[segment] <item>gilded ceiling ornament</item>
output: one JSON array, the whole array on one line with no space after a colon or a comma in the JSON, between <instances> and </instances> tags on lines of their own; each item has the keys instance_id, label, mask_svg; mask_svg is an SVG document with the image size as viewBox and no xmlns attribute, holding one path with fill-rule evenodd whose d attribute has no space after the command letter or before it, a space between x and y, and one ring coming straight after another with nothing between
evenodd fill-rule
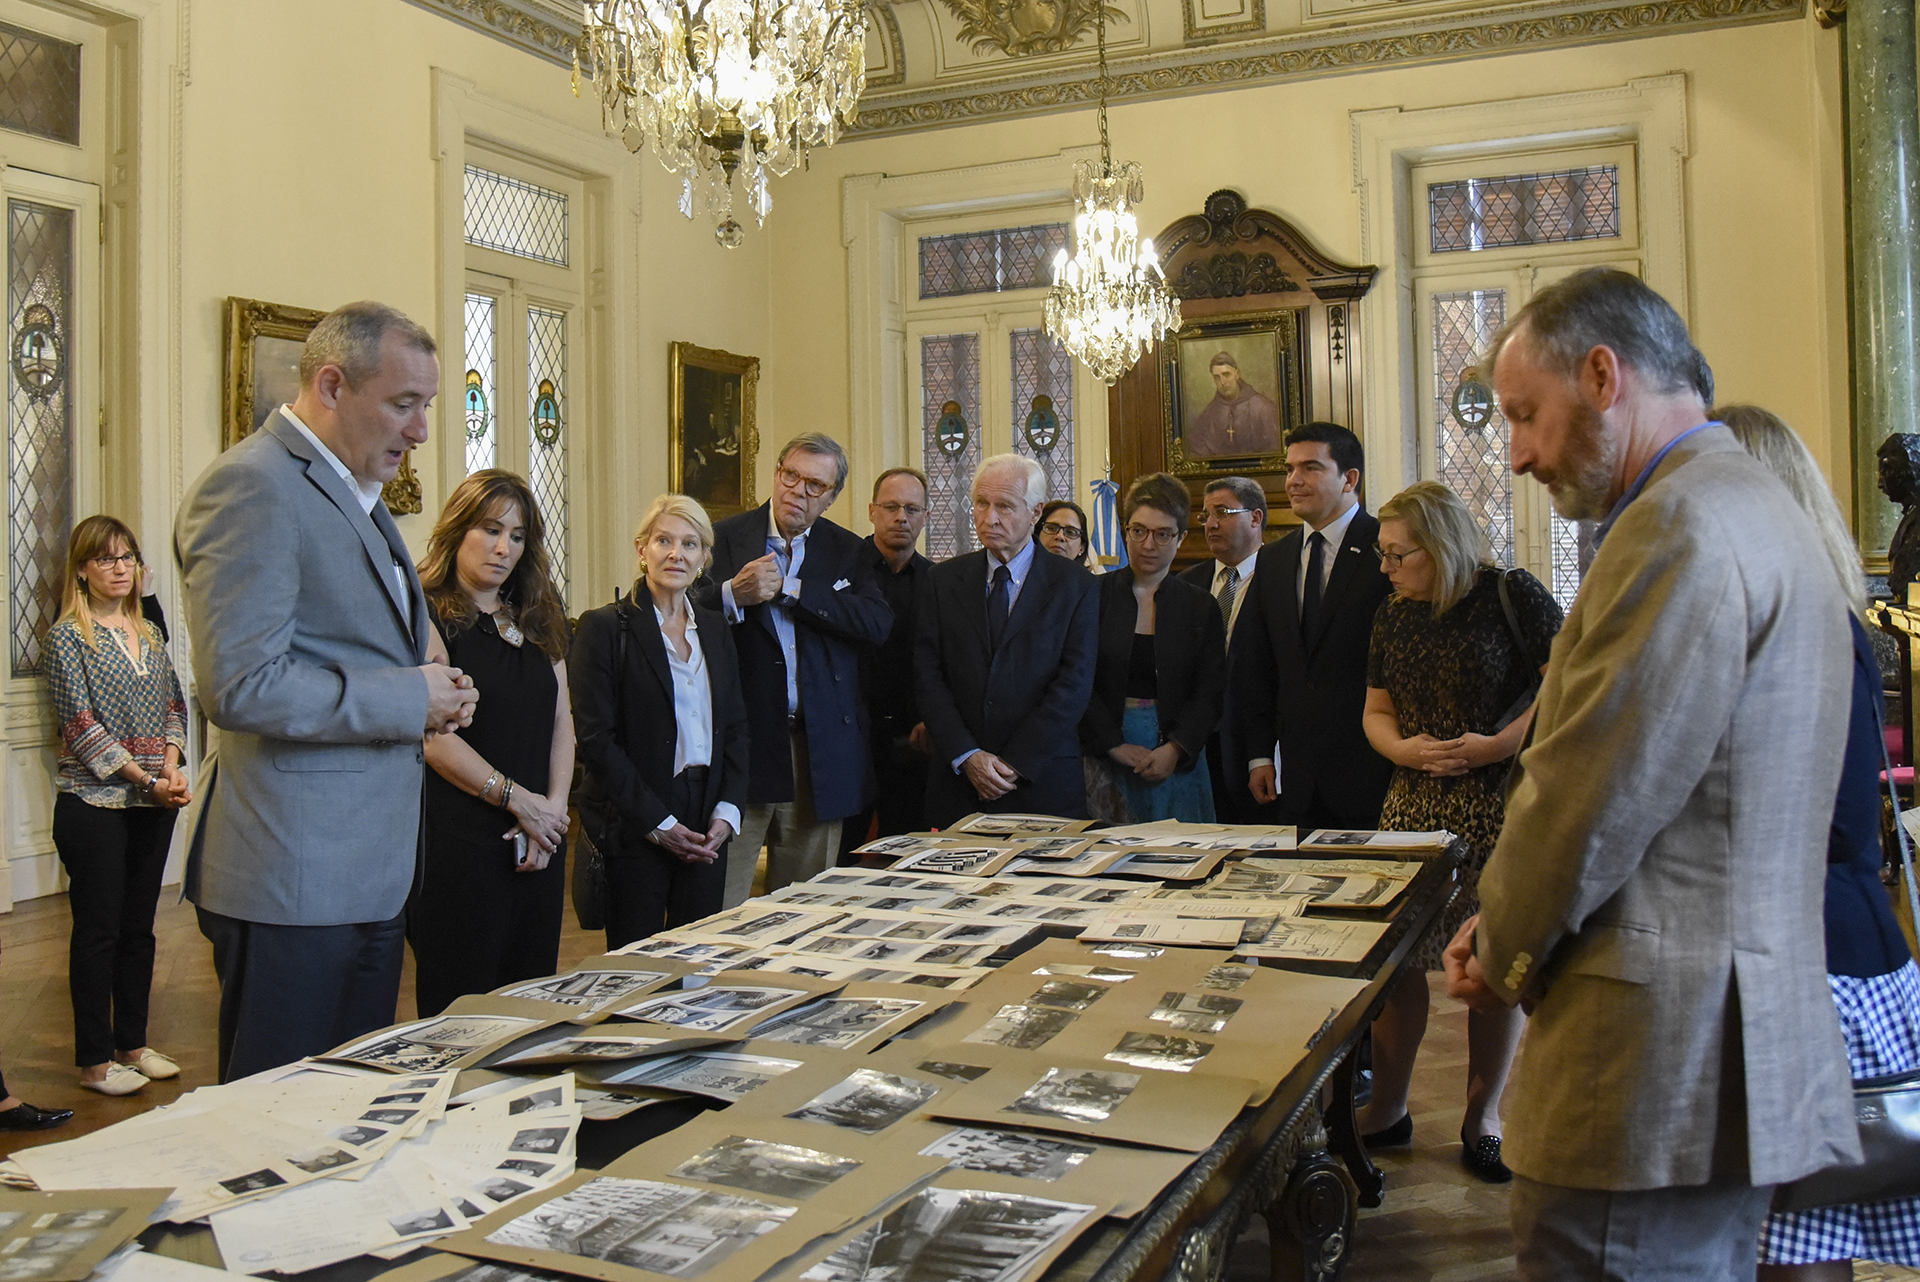
<instances>
[{"instance_id":1,"label":"gilded ceiling ornament","mask_svg":"<svg viewBox=\"0 0 1920 1282\"><path fill-rule=\"evenodd\" d=\"M996 49L1012 57L1059 52L1070 48L1094 28L1100 13L1100 0L941 0L947 9L961 22L958 38L971 43L975 53L984 54ZM1104 7L1107 18L1124 22L1128 15L1110 5Z\"/></svg>"}]
</instances>

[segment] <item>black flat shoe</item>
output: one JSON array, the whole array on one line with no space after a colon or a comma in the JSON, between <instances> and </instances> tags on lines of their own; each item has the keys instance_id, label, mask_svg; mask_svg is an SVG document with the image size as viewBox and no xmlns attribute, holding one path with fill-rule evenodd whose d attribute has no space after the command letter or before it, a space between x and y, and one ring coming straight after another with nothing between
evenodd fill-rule
<instances>
[{"instance_id":1,"label":"black flat shoe","mask_svg":"<svg viewBox=\"0 0 1920 1282\"><path fill-rule=\"evenodd\" d=\"M1462 1147L1461 1164L1476 1179L1491 1184L1504 1184L1513 1180L1513 1173L1501 1160L1501 1138L1495 1135L1470 1141L1463 1130L1461 1136Z\"/></svg>"},{"instance_id":2,"label":"black flat shoe","mask_svg":"<svg viewBox=\"0 0 1920 1282\"><path fill-rule=\"evenodd\" d=\"M1398 1147L1410 1145L1413 1129L1410 1111L1388 1127L1372 1133L1361 1135L1360 1139L1364 1147L1369 1148Z\"/></svg>"},{"instance_id":3,"label":"black flat shoe","mask_svg":"<svg viewBox=\"0 0 1920 1282\"><path fill-rule=\"evenodd\" d=\"M44 1110L24 1102L14 1108L0 1111L0 1130L17 1131L37 1131L59 1126L72 1118L73 1110Z\"/></svg>"}]
</instances>

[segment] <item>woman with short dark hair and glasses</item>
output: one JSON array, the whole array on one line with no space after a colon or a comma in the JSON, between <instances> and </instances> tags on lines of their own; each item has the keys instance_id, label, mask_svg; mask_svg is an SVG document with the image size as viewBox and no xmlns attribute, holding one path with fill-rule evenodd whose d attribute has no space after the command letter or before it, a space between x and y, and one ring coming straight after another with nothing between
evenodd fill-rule
<instances>
[{"instance_id":1,"label":"woman with short dark hair and glasses","mask_svg":"<svg viewBox=\"0 0 1920 1282\"><path fill-rule=\"evenodd\" d=\"M95 515L77 523L68 545L62 612L44 639L42 655L60 741L52 837L70 882L71 932L68 980L75 1024L75 1058L84 1088L112 1096L131 1094L153 1080L178 1076L178 1064L147 1045L147 1024L156 946L153 923L177 811L192 799L181 766L186 744L186 706L164 639L140 609L141 552L131 528L113 516Z\"/></svg>"},{"instance_id":2,"label":"woman with short dark hair and glasses","mask_svg":"<svg viewBox=\"0 0 1920 1282\"><path fill-rule=\"evenodd\" d=\"M1048 551L1084 565L1089 565L1088 524L1084 511L1070 500L1053 500L1043 506L1037 532L1038 542Z\"/></svg>"},{"instance_id":3,"label":"woman with short dark hair and glasses","mask_svg":"<svg viewBox=\"0 0 1920 1282\"><path fill-rule=\"evenodd\" d=\"M1122 506L1129 565L1100 579L1100 639L1092 694L1080 726L1091 816L1111 822L1141 822L1163 819L1209 822L1215 817L1210 776L1204 766L1206 743L1220 719L1224 686L1224 630L1218 605L1207 592L1169 574L1188 525L1192 500L1183 483L1166 473L1153 473L1133 483Z\"/></svg>"}]
</instances>

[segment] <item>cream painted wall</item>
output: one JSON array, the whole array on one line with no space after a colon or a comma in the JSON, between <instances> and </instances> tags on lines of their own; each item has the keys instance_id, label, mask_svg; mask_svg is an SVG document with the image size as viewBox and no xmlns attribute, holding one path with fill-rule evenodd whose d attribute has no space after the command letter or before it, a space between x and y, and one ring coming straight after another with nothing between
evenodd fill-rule
<instances>
[{"instance_id":1,"label":"cream painted wall","mask_svg":"<svg viewBox=\"0 0 1920 1282\"><path fill-rule=\"evenodd\" d=\"M473 82L487 94L598 135L601 116L591 95L573 98L567 71L399 0L192 0L192 73L182 117L182 265L185 476L190 483L220 448L223 301L230 294L322 309L366 296L388 301L432 327L438 290L431 73L436 66ZM603 566L627 566L632 519L667 480L666 425L668 345L675 340L760 355L772 346L766 297L767 238L751 231L743 248L729 253L713 242L709 224L684 220L677 211L678 183L648 154L631 159L641 174L641 221L613 232L639 241L639 296L617 303L637 314L635 421L574 425L575 479L609 484L608 515L589 531ZM409 542L420 549L443 500L438 451L458 444L457 406L443 405L432 439L414 458L425 489L424 515L400 521ZM607 599L614 583L582 583L581 605ZM459 350L460 335L441 334L441 347Z\"/></svg>"},{"instance_id":2,"label":"cream painted wall","mask_svg":"<svg viewBox=\"0 0 1920 1282\"><path fill-rule=\"evenodd\" d=\"M1425 67L1387 70L1112 108L1114 156L1144 163L1147 189L1141 225L1152 232L1199 208L1206 194L1225 185L1295 221L1331 255L1351 260L1360 252L1359 203L1353 190L1348 112L1377 107L1421 108L1621 86L1630 79L1681 70L1689 74L1691 137L1687 182L1691 317L1697 339L1716 369L1723 395L1765 403L1796 425L1834 479L1845 485L1848 451L1836 33L1820 31L1811 19ZM779 183L772 218L772 306L777 320L766 416L828 429L845 418L849 401L845 253L831 248L841 231L843 176L868 173L904 174L1044 156L1098 139L1092 112L1082 112L847 143L815 156L810 173Z\"/></svg>"}]
</instances>

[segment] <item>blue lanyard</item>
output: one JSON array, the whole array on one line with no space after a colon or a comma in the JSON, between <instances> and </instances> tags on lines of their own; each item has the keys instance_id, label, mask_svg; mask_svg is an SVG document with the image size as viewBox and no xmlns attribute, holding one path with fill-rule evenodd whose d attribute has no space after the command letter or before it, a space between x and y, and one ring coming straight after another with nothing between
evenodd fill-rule
<instances>
[{"instance_id":1,"label":"blue lanyard","mask_svg":"<svg viewBox=\"0 0 1920 1282\"><path fill-rule=\"evenodd\" d=\"M1674 448L1689 437L1706 428L1723 425L1711 420L1684 431L1666 444L1648 463L1631 486L1594 530L1592 538L1593 547L1597 550L1628 505L1639 496L1657 467Z\"/></svg>"}]
</instances>

